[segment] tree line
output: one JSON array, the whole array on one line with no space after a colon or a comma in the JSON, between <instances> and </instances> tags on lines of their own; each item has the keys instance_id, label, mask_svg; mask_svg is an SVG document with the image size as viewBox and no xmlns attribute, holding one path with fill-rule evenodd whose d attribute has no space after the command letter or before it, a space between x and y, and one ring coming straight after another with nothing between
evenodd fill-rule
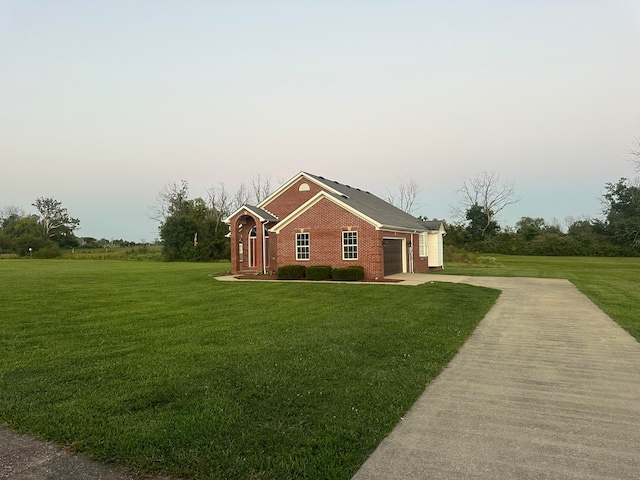
<instances>
[{"instance_id":1,"label":"tree line","mask_svg":"<svg viewBox=\"0 0 640 480\"><path fill-rule=\"evenodd\" d=\"M640 256L640 187L637 182L622 178L615 183L607 183L602 197L604 219L576 218L567 219L565 232L557 221L547 222L544 218L521 217L514 227L501 228L497 221L486 214L484 208L478 205L470 206L466 212L466 221L446 225L447 236L445 242L446 246L473 252L521 255L578 256Z\"/></svg>"},{"instance_id":2,"label":"tree line","mask_svg":"<svg viewBox=\"0 0 640 480\"><path fill-rule=\"evenodd\" d=\"M513 184L499 184L499 174L493 172L480 174L466 181L460 189L465 199L455 210L459 220L445 223L447 234L445 245L449 248L482 253L496 253L525 255L640 256L640 182L623 177L614 183L606 183L602 201L604 219L577 218L566 219L566 233L557 220L550 222L538 217L523 217L513 226L501 227L496 219L499 212L518 201ZM166 184L159 194L150 216L160 222L159 231L165 259L171 261L206 261L229 258L228 226L223 220L244 204L257 204L272 192L269 178L255 177L249 187L244 184L234 191L229 191L222 183L207 190L206 198L189 198L188 182ZM27 214L19 207L6 207L0 210L0 252L43 258L51 258L61 255L61 249L76 247L80 244L74 233L80 223L79 219L71 217L60 201L48 197L38 197L32 205L36 208L38 214ZM400 190L401 206L408 211L414 208L418 189L416 182L402 182ZM637 167L640 172L640 151L639 147ZM90 246L99 242L89 242Z\"/></svg>"},{"instance_id":3,"label":"tree line","mask_svg":"<svg viewBox=\"0 0 640 480\"><path fill-rule=\"evenodd\" d=\"M448 247L472 252L529 255L595 256L640 256L640 179L621 178L617 181L606 183L601 197L603 218L566 218L566 234L557 221L548 222L543 218L521 217L514 227L501 228L496 215L506 207L519 201L512 183L500 183L498 174L484 172L465 181L460 190L465 200L453 211L459 220L446 225ZM640 173L640 137L636 137L634 147L629 150L629 159L636 172Z\"/></svg>"},{"instance_id":4,"label":"tree line","mask_svg":"<svg viewBox=\"0 0 640 480\"><path fill-rule=\"evenodd\" d=\"M49 258L59 256L61 248L70 248L78 245L78 240L74 233L80 223L79 219L70 216L67 210L60 201L49 197L38 197L32 205L36 208L37 214L26 214L21 208L13 206L5 207L0 211L0 253L13 253L21 256L34 255L41 258Z\"/></svg>"}]
</instances>

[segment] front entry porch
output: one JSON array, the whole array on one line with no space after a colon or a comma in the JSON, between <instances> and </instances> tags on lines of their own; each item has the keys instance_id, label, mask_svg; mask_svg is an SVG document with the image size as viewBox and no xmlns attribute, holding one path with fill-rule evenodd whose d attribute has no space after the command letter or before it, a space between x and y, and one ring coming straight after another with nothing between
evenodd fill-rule
<instances>
[{"instance_id":1,"label":"front entry porch","mask_svg":"<svg viewBox=\"0 0 640 480\"><path fill-rule=\"evenodd\" d=\"M259 273L266 273L271 267L270 255L270 235L267 228L277 220L266 212L261 211L256 207L245 206L228 219L230 230L229 234L232 246L231 252L232 274Z\"/></svg>"}]
</instances>

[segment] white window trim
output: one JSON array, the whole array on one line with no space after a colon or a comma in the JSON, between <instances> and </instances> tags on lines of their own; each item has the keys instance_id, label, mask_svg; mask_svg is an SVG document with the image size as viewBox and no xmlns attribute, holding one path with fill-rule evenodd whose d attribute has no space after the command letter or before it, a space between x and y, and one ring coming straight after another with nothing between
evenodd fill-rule
<instances>
[{"instance_id":1,"label":"white window trim","mask_svg":"<svg viewBox=\"0 0 640 480\"><path fill-rule=\"evenodd\" d=\"M295 240L295 249L296 261L310 261L310 232L300 232L296 233ZM300 236L306 236L308 243L307 245L299 245L298 240ZM307 258L300 258L300 252L305 250L306 248Z\"/></svg>"},{"instance_id":2,"label":"white window trim","mask_svg":"<svg viewBox=\"0 0 640 480\"><path fill-rule=\"evenodd\" d=\"M357 231L342 231L342 259L347 261L352 260L357 261L359 256L359 236ZM355 234L355 244L345 244L345 234ZM355 246L355 257L346 257L345 254L346 247L352 247Z\"/></svg>"},{"instance_id":3,"label":"white window trim","mask_svg":"<svg viewBox=\"0 0 640 480\"><path fill-rule=\"evenodd\" d=\"M428 257L428 234L427 232L423 232L419 234L419 256L422 257Z\"/></svg>"}]
</instances>

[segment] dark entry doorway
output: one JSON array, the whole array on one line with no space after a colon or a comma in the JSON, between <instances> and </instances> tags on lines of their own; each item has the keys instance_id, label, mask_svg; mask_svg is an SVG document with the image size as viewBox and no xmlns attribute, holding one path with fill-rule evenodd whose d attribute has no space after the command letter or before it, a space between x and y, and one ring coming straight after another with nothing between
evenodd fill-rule
<instances>
[{"instance_id":1,"label":"dark entry doorway","mask_svg":"<svg viewBox=\"0 0 640 480\"><path fill-rule=\"evenodd\" d=\"M402 239L383 239L384 276L386 276L403 272Z\"/></svg>"}]
</instances>

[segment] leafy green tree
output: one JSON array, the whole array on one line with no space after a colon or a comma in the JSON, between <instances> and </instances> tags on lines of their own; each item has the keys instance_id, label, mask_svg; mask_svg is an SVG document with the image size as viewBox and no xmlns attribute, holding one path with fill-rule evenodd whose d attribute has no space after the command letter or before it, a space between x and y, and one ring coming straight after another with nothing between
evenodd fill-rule
<instances>
[{"instance_id":1,"label":"leafy green tree","mask_svg":"<svg viewBox=\"0 0 640 480\"><path fill-rule=\"evenodd\" d=\"M40 223L43 238L49 240L53 241L62 247L67 246L77 246L77 241L73 232L78 226L80 222L77 218L70 217L66 208L62 207L62 203L52 198L44 197L38 197L33 205L37 210L40 216L39 225Z\"/></svg>"},{"instance_id":2,"label":"leafy green tree","mask_svg":"<svg viewBox=\"0 0 640 480\"><path fill-rule=\"evenodd\" d=\"M576 238L581 238L598 234L598 228L596 223L589 220L577 220L570 224L567 231L567 235Z\"/></svg>"},{"instance_id":3,"label":"leafy green tree","mask_svg":"<svg viewBox=\"0 0 640 480\"><path fill-rule=\"evenodd\" d=\"M604 232L614 242L626 245L630 245L635 248L640 247L640 187L631 183L627 178L621 178L617 183L606 183L603 198L605 221Z\"/></svg>"},{"instance_id":4,"label":"leafy green tree","mask_svg":"<svg viewBox=\"0 0 640 480\"><path fill-rule=\"evenodd\" d=\"M164 209L167 215L160 227L160 236L163 242L163 253L166 260L173 261L207 261L220 258L228 258L229 254L228 239L226 235L228 231L228 226L222 222L222 216L216 211L212 205L208 206L202 198L188 199L188 185L183 181L181 185L169 190L171 194L165 196L167 202Z\"/></svg>"},{"instance_id":5,"label":"leafy green tree","mask_svg":"<svg viewBox=\"0 0 640 480\"><path fill-rule=\"evenodd\" d=\"M446 240L446 245L453 246L459 248L464 248L469 241L470 236L464 224L459 222L453 223L449 223L445 222Z\"/></svg>"},{"instance_id":6,"label":"leafy green tree","mask_svg":"<svg viewBox=\"0 0 640 480\"><path fill-rule=\"evenodd\" d=\"M516 233L521 236L527 241L531 241L537 236L541 234L545 225L545 222L543 218L521 217L519 221L516 224Z\"/></svg>"},{"instance_id":7,"label":"leafy green tree","mask_svg":"<svg viewBox=\"0 0 640 480\"><path fill-rule=\"evenodd\" d=\"M31 215L20 218L13 218L4 222L3 232L6 237L6 248L22 256L29 255L30 249L37 251L41 249L52 245L53 242L42 237L37 215Z\"/></svg>"},{"instance_id":8,"label":"leafy green tree","mask_svg":"<svg viewBox=\"0 0 640 480\"><path fill-rule=\"evenodd\" d=\"M571 240L573 248L567 255L596 256L616 256L633 255L632 247L626 247L616 244L609 239L605 233L606 227L605 223L599 219L582 219L575 221L568 226L566 237Z\"/></svg>"},{"instance_id":9,"label":"leafy green tree","mask_svg":"<svg viewBox=\"0 0 640 480\"><path fill-rule=\"evenodd\" d=\"M466 218L468 222L467 230L471 237L471 241L479 241L486 237L493 236L499 232L500 228L497 222L493 218L493 212L487 210L483 207L477 204L473 204L466 212Z\"/></svg>"},{"instance_id":10,"label":"leafy green tree","mask_svg":"<svg viewBox=\"0 0 640 480\"><path fill-rule=\"evenodd\" d=\"M3 208L0 212L0 253L8 253L13 252L12 245L12 237L8 230L16 221L20 219L22 215L14 214L13 212L9 212L7 208Z\"/></svg>"},{"instance_id":11,"label":"leafy green tree","mask_svg":"<svg viewBox=\"0 0 640 480\"><path fill-rule=\"evenodd\" d=\"M197 259L197 245L196 236L198 228L198 224L196 219L187 215L170 215L160 229L160 235L163 241L163 253L166 259L170 261L182 260L187 261L193 261Z\"/></svg>"},{"instance_id":12,"label":"leafy green tree","mask_svg":"<svg viewBox=\"0 0 640 480\"><path fill-rule=\"evenodd\" d=\"M202 220L199 226L199 259L205 261L205 260L230 258L230 244L229 240L226 236L228 233L228 225L220 220L209 218Z\"/></svg>"}]
</instances>

